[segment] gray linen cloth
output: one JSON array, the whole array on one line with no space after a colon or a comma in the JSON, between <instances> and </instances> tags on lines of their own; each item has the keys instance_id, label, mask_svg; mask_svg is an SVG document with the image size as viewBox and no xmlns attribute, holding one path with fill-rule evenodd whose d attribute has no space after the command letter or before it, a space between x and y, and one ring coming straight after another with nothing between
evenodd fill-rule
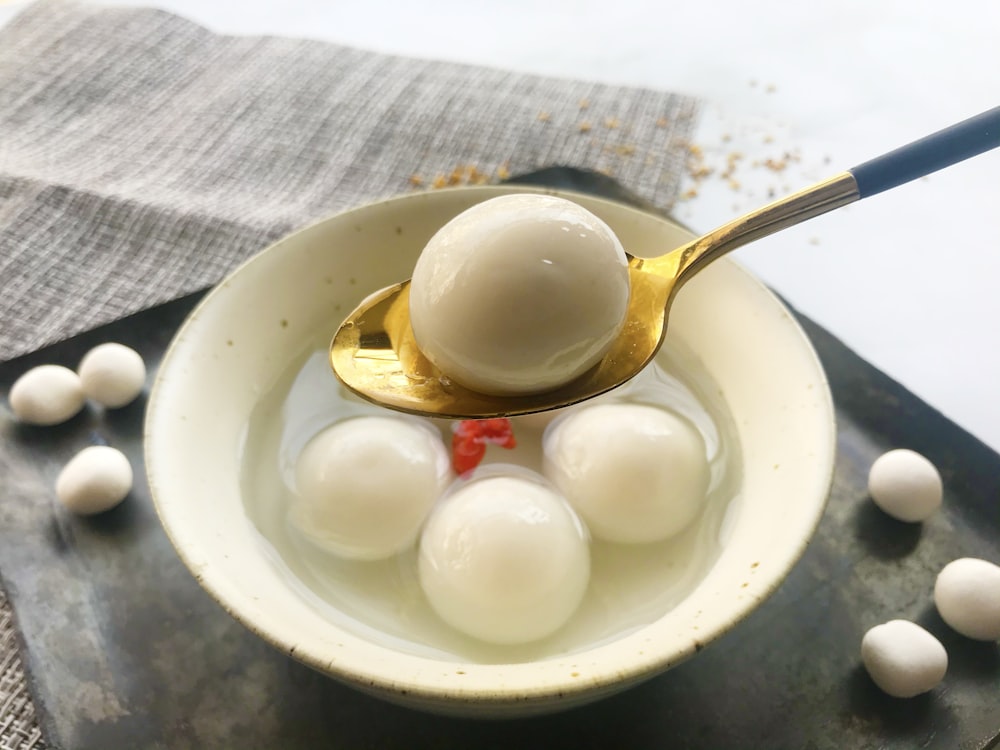
<instances>
[{"instance_id":1,"label":"gray linen cloth","mask_svg":"<svg viewBox=\"0 0 1000 750\"><path fill-rule=\"evenodd\" d=\"M603 171L658 206L669 210L677 193L697 106L692 98L663 92L541 77L486 68L389 56L316 41L283 38L222 36L162 11L45 0L30 7L0 33L0 362L101 324L214 284L239 263L290 230L359 203L405 191L487 181L543 166L567 165ZM9 605L0 591L0 750L43 747L18 655Z\"/></svg>"},{"instance_id":2,"label":"gray linen cloth","mask_svg":"<svg viewBox=\"0 0 1000 750\"><path fill-rule=\"evenodd\" d=\"M17 637L12 620L12 614L5 594L0 590L0 750L40 750L45 747L19 655Z\"/></svg>"}]
</instances>

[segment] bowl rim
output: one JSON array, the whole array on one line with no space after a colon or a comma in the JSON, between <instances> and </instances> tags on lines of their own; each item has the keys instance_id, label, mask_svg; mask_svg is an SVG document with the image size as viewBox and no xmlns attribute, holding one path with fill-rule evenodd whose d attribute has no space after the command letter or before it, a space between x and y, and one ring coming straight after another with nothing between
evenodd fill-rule
<instances>
[{"instance_id":1,"label":"bowl rim","mask_svg":"<svg viewBox=\"0 0 1000 750\"><path fill-rule=\"evenodd\" d=\"M285 245L329 222L349 222L356 216L375 207L390 211L393 205L421 200L438 201L459 194L487 198L515 192L526 192L555 195L587 203L608 205L614 211L636 214L668 223L689 235L691 231L670 217L621 202L577 191L528 185L509 184L453 187L398 195L358 205L312 222L272 242L233 269L199 301L176 332L164 354L150 390L144 425L144 458L154 508L171 545L202 588L236 621L283 653L338 680L383 697L437 706L443 703L517 705L557 702L569 704L584 694L611 692L655 675L683 661L735 628L778 588L803 555L826 508L833 477L836 442L836 419L826 374L811 342L792 315L788 315L802 353L816 370L816 395L822 399L823 440L831 447L817 458L824 462L815 474L813 497L818 498L796 532L797 545L789 545L783 557L768 566L769 578L748 597L730 607L728 620L698 631L697 637L660 647L649 645L641 659L588 671L584 679L571 679L568 671L553 679L541 679L540 666L585 662L589 655L634 636L629 634L611 643L541 661L507 664L487 664L435 660L366 641L331 623L343 642L386 653L387 666L360 659L325 656L296 642L287 632L274 632L255 621L255 611L228 595L231 589L200 562L181 531L173 527L161 484L156 422L163 409L161 379L203 311L224 294L229 280ZM788 307L765 284L729 257L717 262L734 266L786 313ZM442 663L465 676L461 683L419 679L430 669L440 669ZM655 627L656 620L638 631Z\"/></svg>"}]
</instances>

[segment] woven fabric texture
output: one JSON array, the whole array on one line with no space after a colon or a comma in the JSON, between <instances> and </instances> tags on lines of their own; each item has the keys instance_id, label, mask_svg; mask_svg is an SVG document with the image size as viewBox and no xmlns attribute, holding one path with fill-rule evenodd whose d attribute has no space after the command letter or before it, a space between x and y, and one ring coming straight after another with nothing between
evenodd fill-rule
<instances>
[{"instance_id":1,"label":"woven fabric texture","mask_svg":"<svg viewBox=\"0 0 1000 750\"><path fill-rule=\"evenodd\" d=\"M45 746L38 724L33 704L27 687L26 678L23 670L11 611L6 595L0 589L0 750L42 750Z\"/></svg>"}]
</instances>

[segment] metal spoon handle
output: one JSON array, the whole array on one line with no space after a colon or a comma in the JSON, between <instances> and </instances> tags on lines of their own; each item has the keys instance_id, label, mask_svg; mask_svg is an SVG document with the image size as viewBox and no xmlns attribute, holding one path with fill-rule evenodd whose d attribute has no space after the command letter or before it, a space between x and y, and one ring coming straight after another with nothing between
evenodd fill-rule
<instances>
[{"instance_id":1,"label":"metal spoon handle","mask_svg":"<svg viewBox=\"0 0 1000 750\"><path fill-rule=\"evenodd\" d=\"M662 268L663 274L676 276L675 288L713 260L750 242L863 198L868 197L1000 146L1000 106L992 109L861 164L847 171L751 212L728 223L660 259L651 260L651 265Z\"/></svg>"},{"instance_id":2,"label":"metal spoon handle","mask_svg":"<svg viewBox=\"0 0 1000 750\"><path fill-rule=\"evenodd\" d=\"M857 183L860 198L865 198L900 185L989 150L1000 146L1000 106L992 109L865 162L849 170Z\"/></svg>"}]
</instances>

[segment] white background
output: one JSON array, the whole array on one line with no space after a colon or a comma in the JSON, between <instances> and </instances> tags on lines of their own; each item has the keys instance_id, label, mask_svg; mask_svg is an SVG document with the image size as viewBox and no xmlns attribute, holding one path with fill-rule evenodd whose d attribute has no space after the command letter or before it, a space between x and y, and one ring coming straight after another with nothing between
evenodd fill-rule
<instances>
[{"instance_id":1,"label":"white background","mask_svg":"<svg viewBox=\"0 0 1000 750\"><path fill-rule=\"evenodd\" d=\"M676 217L702 232L766 201L769 191L794 190L1000 103L1000 3L993 0L840 0L836 2L592 0L570 2L457 0L334 2L299 0L294 2L169 0L153 3L226 33L269 34L318 38L386 52L491 65L544 74L692 93L706 102L695 141L703 148L707 165L720 171L733 153L741 154L733 185L715 175L694 186L698 193L677 207ZM738 259L804 312L884 371L996 449L1000 449L1000 288L1000 150L851 206L737 251ZM27 3L0 1L0 24ZM762 165L768 158L788 164L778 172Z\"/></svg>"}]
</instances>

